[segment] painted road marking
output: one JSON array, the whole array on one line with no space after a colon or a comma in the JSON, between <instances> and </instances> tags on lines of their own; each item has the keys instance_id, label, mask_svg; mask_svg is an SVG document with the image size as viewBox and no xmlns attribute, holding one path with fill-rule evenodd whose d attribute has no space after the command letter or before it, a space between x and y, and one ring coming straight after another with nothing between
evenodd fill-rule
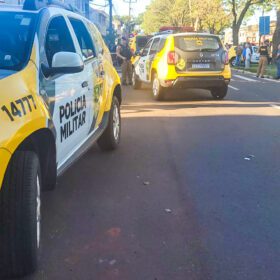
<instances>
[{"instance_id":1,"label":"painted road marking","mask_svg":"<svg viewBox=\"0 0 280 280\"><path fill-rule=\"evenodd\" d=\"M280 80L276 80L265 78L261 78L264 80L271 82L272 81L273 82L280 83Z\"/></svg>"},{"instance_id":2,"label":"painted road marking","mask_svg":"<svg viewBox=\"0 0 280 280\"><path fill-rule=\"evenodd\" d=\"M270 106L276 109L280 110L280 106L275 104L271 104Z\"/></svg>"},{"instance_id":3,"label":"painted road marking","mask_svg":"<svg viewBox=\"0 0 280 280\"><path fill-rule=\"evenodd\" d=\"M239 89L230 85L228 87L234 90L239 91Z\"/></svg>"},{"instance_id":4,"label":"painted road marking","mask_svg":"<svg viewBox=\"0 0 280 280\"><path fill-rule=\"evenodd\" d=\"M244 80L253 82L257 82L258 81L250 78L249 78L239 75L233 75L236 77Z\"/></svg>"}]
</instances>

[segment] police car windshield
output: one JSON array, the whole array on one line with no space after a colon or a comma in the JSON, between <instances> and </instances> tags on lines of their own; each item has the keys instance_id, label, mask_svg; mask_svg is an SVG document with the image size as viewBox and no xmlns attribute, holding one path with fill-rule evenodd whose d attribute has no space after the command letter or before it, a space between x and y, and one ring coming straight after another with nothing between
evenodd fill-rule
<instances>
[{"instance_id":1,"label":"police car windshield","mask_svg":"<svg viewBox=\"0 0 280 280\"><path fill-rule=\"evenodd\" d=\"M6 12L0 11L0 69L12 70L17 71L21 70L25 65L29 57L30 51L32 45L33 37L35 26L35 14L19 12Z\"/></svg>"},{"instance_id":2,"label":"police car windshield","mask_svg":"<svg viewBox=\"0 0 280 280\"><path fill-rule=\"evenodd\" d=\"M181 50L186 52L199 51L209 52L218 50L221 48L221 44L217 37L210 36L177 36L179 37L175 37L175 46Z\"/></svg>"}]
</instances>

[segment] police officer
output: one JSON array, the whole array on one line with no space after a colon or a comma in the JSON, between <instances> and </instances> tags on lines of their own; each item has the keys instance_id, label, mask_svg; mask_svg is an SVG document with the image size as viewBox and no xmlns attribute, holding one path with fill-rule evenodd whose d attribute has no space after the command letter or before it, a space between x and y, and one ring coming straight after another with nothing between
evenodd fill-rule
<instances>
[{"instance_id":1,"label":"police officer","mask_svg":"<svg viewBox=\"0 0 280 280\"><path fill-rule=\"evenodd\" d=\"M131 61L132 53L128 45L127 41L125 37L122 37L120 46L119 44L116 51L116 53L117 57L120 65L121 65L122 75L122 85L127 85L127 77L129 85L132 85L132 66Z\"/></svg>"},{"instance_id":2,"label":"police officer","mask_svg":"<svg viewBox=\"0 0 280 280\"><path fill-rule=\"evenodd\" d=\"M260 46L259 51L260 56L258 69L257 73L257 77L259 77L264 78L264 74L268 63L269 52L268 43L270 42L266 41Z\"/></svg>"}]
</instances>

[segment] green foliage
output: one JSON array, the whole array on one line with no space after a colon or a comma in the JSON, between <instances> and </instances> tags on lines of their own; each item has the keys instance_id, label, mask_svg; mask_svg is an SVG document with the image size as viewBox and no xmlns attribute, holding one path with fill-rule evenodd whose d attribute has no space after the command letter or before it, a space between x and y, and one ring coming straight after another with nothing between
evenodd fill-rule
<instances>
[{"instance_id":1,"label":"green foliage","mask_svg":"<svg viewBox=\"0 0 280 280\"><path fill-rule=\"evenodd\" d=\"M230 24L228 12L224 10L223 1L221 0L152 0L151 4L148 6L147 10L144 14L142 28L148 33L157 32L161 26L191 26L198 30L205 30L214 33L219 33Z\"/></svg>"}]
</instances>

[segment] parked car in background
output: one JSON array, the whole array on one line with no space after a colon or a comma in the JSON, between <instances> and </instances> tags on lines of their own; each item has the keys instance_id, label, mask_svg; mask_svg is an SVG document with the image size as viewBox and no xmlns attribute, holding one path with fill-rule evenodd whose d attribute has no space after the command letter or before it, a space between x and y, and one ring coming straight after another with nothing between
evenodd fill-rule
<instances>
[{"instance_id":1,"label":"parked car in background","mask_svg":"<svg viewBox=\"0 0 280 280\"><path fill-rule=\"evenodd\" d=\"M234 67L236 64L236 54L237 46L233 46L229 49L228 53L229 61L230 61L230 65ZM252 46L252 50L251 63L258 63L259 61L260 56L258 52L258 46Z\"/></svg>"}]
</instances>

